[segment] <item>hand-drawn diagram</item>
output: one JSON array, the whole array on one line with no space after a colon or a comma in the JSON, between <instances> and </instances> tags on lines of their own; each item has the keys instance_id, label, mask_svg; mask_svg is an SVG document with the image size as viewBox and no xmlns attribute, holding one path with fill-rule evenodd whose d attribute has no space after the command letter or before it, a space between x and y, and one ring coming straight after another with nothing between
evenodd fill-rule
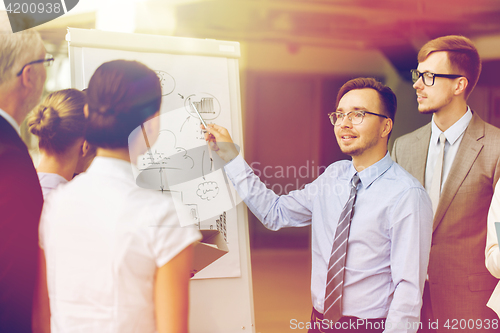
<instances>
[{"instance_id":1,"label":"hand-drawn diagram","mask_svg":"<svg viewBox=\"0 0 500 333\"><path fill-rule=\"evenodd\" d=\"M162 96L166 96L170 94L175 90L176 84L175 79L168 73L164 71L158 70L155 71L160 81L162 90Z\"/></svg>"},{"instance_id":2,"label":"hand-drawn diagram","mask_svg":"<svg viewBox=\"0 0 500 333\"><path fill-rule=\"evenodd\" d=\"M219 219L216 220L217 229L223 236L226 243L228 242L227 239L226 217L226 212L222 212L224 213L220 215Z\"/></svg>"},{"instance_id":3,"label":"hand-drawn diagram","mask_svg":"<svg viewBox=\"0 0 500 333\"><path fill-rule=\"evenodd\" d=\"M223 236L224 241L228 244L229 244L228 240L226 220L227 220L227 212L223 212L215 221L215 223L211 223L209 227L209 230L214 230L214 226L218 232Z\"/></svg>"},{"instance_id":4,"label":"hand-drawn diagram","mask_svg":"<svg viewBox=\"0 0 500 333\"><path fill-rule=\"evenodd\" d=\"M221 109L220 103L216 97L208 93L203 92L186 96L184 100L184 104L186 112L191 116L197 119L199 118L188 102L191 100L197 109L200 113L204 120L214 120L220 115Z\"/></svg>"},{"instance_id":5,"label":"hand-drawn diagram","mask_svg":"<svg viewBox=\"0 0 500 333\"><path fill-rule=\"evenodd\" d=\"M216 97L212 95L207 93L203 93L193 94L186 97L179 93L177 95L184 100L184 110L190 115L186 118L181 127L180 130L182 132L185 126L193 121L196 123L196 139L200 140L204 140L204 133L199 126L201 125L201 121L198 116L196 112L191 105L191 101L198 111L205 122L216 119L220 114L221 109L220 104Z\"/></svg>"},{"instance_id":6,"label":"hand-drawn diagram","mask_svg":"<svg viewBox=\"0 0 500 333\"><path fill-rule=\"evenodd\" d=\"M192 157L188 155L188 151L181 147L177 146L177 140L175 135L172 131L164 129L165 130L160 130L154 146L161 146L161 150L155 149L154 153L150 148L145 155L142 155L138 161L138 166L140 170L147 167L150 169L155 168L161 168L183 170L191 170L194 166L194 161Z\"/></svg>"},{"instance_id":7,"label":"hand-drawn diagram","mask_svg":"<svg viewBox=\"0 0 500 333\"><path fill-rule=\"evenodd\" d=\"M232 133L233 120L232 118L234 102L231 98L233 94L227 58L192 55L139 52L123 50L89 48L83 47L81 60L86 64L82 68L82 88L87 86L94 71L104 62L117 59L137 60L154 69L162 85L162 102L160 111L158 136L148 138L150 147L140 157L134 156L133 162L137 167L132 169L136 182L139 186L160 191L166 196L176 197L175 201L188 208L190 219L187 224L195 224L202 230L219 229L227 221L227 232L224 239L227 243L231 242L228 253L196 274L194 279L226 277L235 277L240 275L240 269L238 237L238 214L235 205L236 198L234 190L229 183L223 169L225 163L214 151L211 158L203 133L200 128L200 120L190 105L189 101L193 102L203 118L208 123L213 122L226 128ZM135 134L142 137L144 132L139 128ZM149 126L144 125L153 136ZM197 195L198 189L202 195Z\"/></svg>"},{"instance_id":8,"label":"hand-drawn diagram","mask_svg":"<svg viewBox=\"0 0 500 333\"><path fill-rule=\"evenodd\" d=\"M215 198L219 192L219 188L217 183L212 181L208 181L210 182L205 182L198 185L198 189L196 193L201 199L209 201Z\"/></svg>"},{"instance_id":9,"label":"hand-drawn diagram","mask_svg":"<svg viewBox=\"0 0 500 333\"><path fill-rule=\"evenodd\" d=\"M144 155L139 156L137 163L138 168L141 172L136 179L136 183L140 186L145 188L156 189L163 191L169 189L168 178L173 178L167 173L171 170L180 173L185 173L194 168L194 160L189 154L187 150L181 147L177 146L177 140L175 135L172 131L164 129L159 132L158 137L154 140L156 149L149 147ZM150 142L151 138L145 138L145 142Z\"/></svg>"},{"instance_id":10,"label":"hand-drawn diagram","mask_svg":"<svg viewBox=\"0 0 500 333\"><path fill-rule=\"evenodd\" d=\"M222 168L205 176L171 186L169 186L170 191L182 192L182 199L184 204L189 204L196 205L199 220L198 223L209 219L219 215L222 212L233 208L233 202L231 198L231 194L227 188ZM222 187L219 185L221 184L225 185Z\"/></svg>"},{"instance_id":11,"label":"hand-drawn diagram","mask_svg":"<svg viewBox=\"0 0 500 333\"><path fill-rule=\"evenodd\" d=\"M136 178L136 183L142 187L163 191L178 192L181 202L190 207L193 217L192 223L194 224L218 215L222 212L232 208L233 201L222 170L223 162L217 155L208 152L208 147L204 140L194 139L193 131L199 131L199 125L194 122L190 124L186 124L184 108L161 114L159 120L154 121L160 124L160 130L157 138L144 138L145 143L153 142L152 146L148 148L145 154L139 156L137 163L139 173ZM141 131L139 135L145 136L147 132ZM184 141L183 147L179 145L178 141ZM169 129L164 128L167 123ZM189 127L190 130L184 133Z\"/></svg>"}]
</instances>

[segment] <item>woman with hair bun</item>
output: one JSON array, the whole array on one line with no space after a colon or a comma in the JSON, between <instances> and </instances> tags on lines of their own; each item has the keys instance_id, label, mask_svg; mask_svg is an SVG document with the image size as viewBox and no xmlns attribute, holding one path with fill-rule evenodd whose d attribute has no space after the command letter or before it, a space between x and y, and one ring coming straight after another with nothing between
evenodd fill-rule
<instances>
[{"instance_id":1,"label":"woman with hair bun","mask_svg":"<svg viewBox=\"0 0 500 333\"><path fill-rule=\"evenodd\" d=\"M45 199L49 192L60 184L65 183L72 179L75 173L83 171L88 166L95 154L95 149L89 151L89 146L85 139L86 120L83 109L86 103L85 93L75 89L66 89L51 93L44 100L33 112L28 121L29 131L39 138L40 161L37 170L44 197Z\"/></svg>"},{"instance_id":2,"label":"woman with hair bun","mask_svg":"<svg viewBox=\"0 0 500 333\"><path fill-rule=\"evenodd\" d=\"M164 332L188 333L188 290L194 243L202 237L193 224L183 227L190 219L188 210L168 194L138 187L135 182L133 171L136 158L147 150L142 134L147 135L151 144L158 135L158 117L161 101L161 87L156 73L138 61L115 60L101 65L92 76L88 85L85 111L88 120L86 134L89 144L97 146L97 155L87 171L68 183L54 190L45 203L40 226L40 242L45 252L51 313L51 332L149 333Z\"/></svg>"},{"instance_id":3,"label":"woman with hair bun","mask_svg":"<svg viewBox=\"0 0 500 333\"><path fill-rule=\"evenodd\" d=\"M44 198L45 200L48 194L59 185L66 183L73 178L74 173L85 171L95 155L95 148L91 149L85 139L86 120L83 109L86 103L85 93L76 89L67 89L50 93L28 118L28 124L30 132L39 138L40 159L37 171ZM33 326L35 332L48 332L50 313L47 295L47 289L43 258L40 254L39 258L41 262L36 287L34 307Z\"/></svg>"}]
</instances>

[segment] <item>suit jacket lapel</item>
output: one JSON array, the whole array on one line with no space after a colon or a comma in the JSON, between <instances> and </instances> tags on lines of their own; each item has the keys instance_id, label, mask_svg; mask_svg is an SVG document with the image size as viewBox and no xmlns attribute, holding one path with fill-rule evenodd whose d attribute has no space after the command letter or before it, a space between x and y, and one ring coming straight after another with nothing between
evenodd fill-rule
<instances>
[{"instance_id":1,"label":"suit jacket lapel","mask_svg":"<svg viewBox=\"0 0 500 333\"><path fill-rule=\"evenodd\" d=\"M425 187L425 173L427 158L428 149L430 141L431 131L431 125L430 123L425 126L422 129L417 135L412 147L411 162L409 166L411 169L407 170Z\"/></svg>"},{"instance_id":2,"label":"suit jacket lapel","mask_svg":"<svg viewBox=\"0 0 500 333\"><path fill-rule=\"evenodd\" d=\"M484 135L484 122L473 112L473 116L465 132L454 160L448 176L443 188L440 199L434 219L433 228L433 232L442 220L452 201L460 187L465 179L482 148L483 144L479 141Z\"/></svg>"}]
</instances>

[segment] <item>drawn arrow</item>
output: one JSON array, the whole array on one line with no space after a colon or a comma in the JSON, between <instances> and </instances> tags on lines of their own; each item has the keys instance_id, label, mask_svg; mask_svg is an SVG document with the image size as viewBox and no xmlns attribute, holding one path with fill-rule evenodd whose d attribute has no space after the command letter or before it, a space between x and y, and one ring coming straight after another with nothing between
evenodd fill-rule
<instances>
[{"instance_id":1,"label":"drawn arrow","mask_svg":"<svg viewBox=\"0 0 500 333\"><path fill-rule=\"evenodd\" d=\"M180 131L181 133L182 131L182 130L186 122L188 122L191 117L188 116L181 126Z\"/></svg>"},{"instance_id":2,"label":"drawn arrow","mask_svg":"<svg viewBox=\"0 0 500 333\"><path fill-rule=\"evenodd\" d=\"M201 165L202 169L202 174L203 180L206 180L205 177L204 173L203 164L205 152L204 150L202 156L202 161Z\"/></svg>"}]
</instances>

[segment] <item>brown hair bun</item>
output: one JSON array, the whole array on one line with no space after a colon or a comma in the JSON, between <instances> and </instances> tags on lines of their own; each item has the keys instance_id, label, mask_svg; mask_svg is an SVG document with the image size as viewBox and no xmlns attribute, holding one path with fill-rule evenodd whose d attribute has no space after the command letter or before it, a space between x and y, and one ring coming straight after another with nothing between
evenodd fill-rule
<instances>
[{"instance_id":1,"label":"brown hair bun","mask_svg":"<svg viewBox=\"0 0 500 333\"><path fill-rule=\"evenodd\" d=\"M53 138L56 133L59 126L61 120L57 111L50 106L46 106L42 104L37 107L34 112L28 123L30 132L35 135L39 137L49 138L47 139Z\"/></svg>"},{"instance_id":2,"label":"brown hair bun","mask_svg":"<svg viewBox=\"0 0 500 333\"><path fill-rule=\"evenodd\" d=\"M86 121L83 109L86 102L86 97L84 93L76 89L66 89L50 93L42 103L38 106L28 120L29 130L39 138L39 148L48 152L56 154L65 152L68 148L74 144L77 139L85 137L86 125Z\"/></svg>"}]
</instances>

